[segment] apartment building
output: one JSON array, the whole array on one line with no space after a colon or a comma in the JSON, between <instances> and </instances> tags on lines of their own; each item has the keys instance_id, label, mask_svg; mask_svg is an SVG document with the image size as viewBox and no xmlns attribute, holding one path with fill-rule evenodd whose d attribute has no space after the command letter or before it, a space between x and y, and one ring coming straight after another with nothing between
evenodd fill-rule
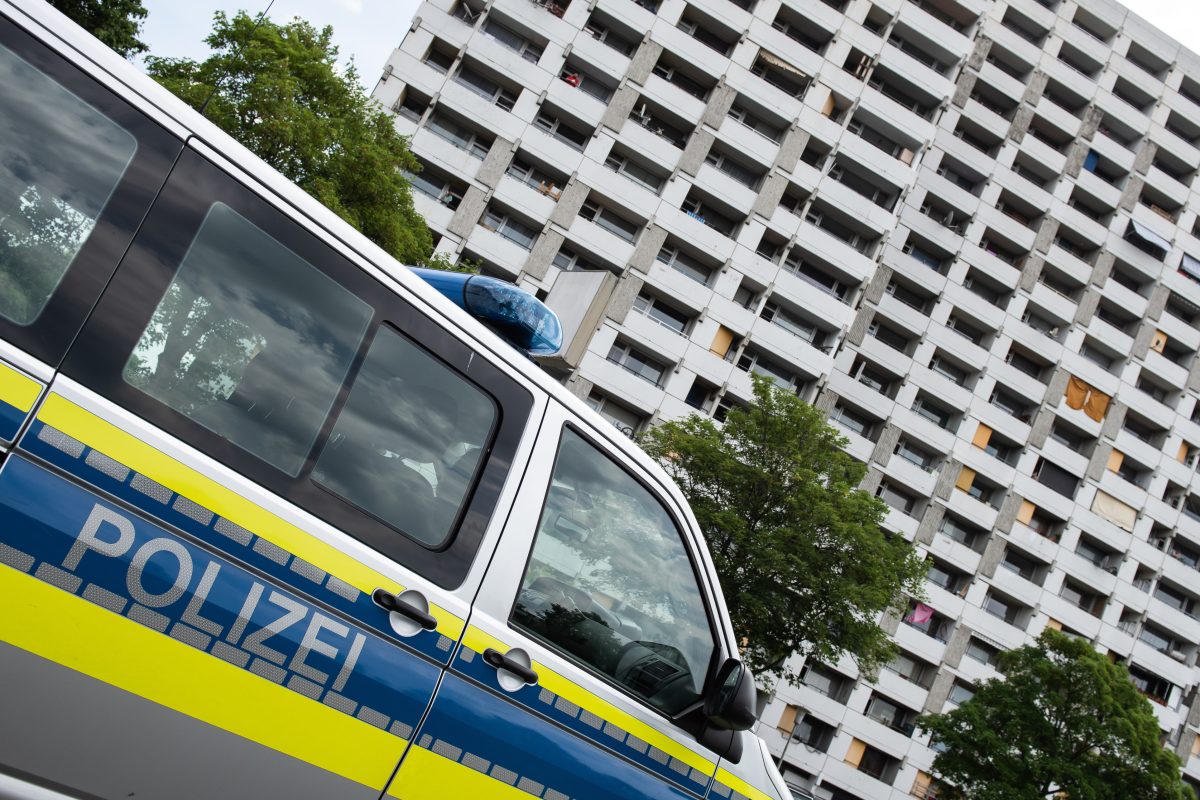
<instances>
[{"instance_id":1,"label":"apartment building","mask_svg":"<svg viewBox=\"0 0 1200 800\"><path fill-rule=\"evenodd\" d=\"M569 339L566 351L546 367L626 433L684 414L723 415L751 397L750 373L761 373L826 411L870 470L864 486L890 505L887 527L916 542L931 563L926 600L883 622L902 654L872 682L851 663L803 665L800 685L777 687L760 726L798 797L875 800L929 795L932 749L912 725L918 713L952 708L994 673L996 655L1052 627L1075 633L1128 665L1140 690L1153 701L1165 744L1183 756L1185 778L1200 786L1200 480L1195 473L1200 436L1200 182L1200 58L1112 1L1078 0L431 0L422 5L374 91L425 167L413 184L440 251L528 287L560 312Z\"/></svg>"}]
</instances>

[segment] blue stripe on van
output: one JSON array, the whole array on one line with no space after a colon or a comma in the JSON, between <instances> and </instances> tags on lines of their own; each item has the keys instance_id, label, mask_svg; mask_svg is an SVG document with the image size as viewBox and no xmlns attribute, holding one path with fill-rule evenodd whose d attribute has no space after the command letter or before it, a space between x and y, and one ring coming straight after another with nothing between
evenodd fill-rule
<instances>
[{"instance_id":1,"label":"blue stripe on van","mask_svg":"<svg viewBox=\"0 0 1200 800\"><path fill-rule=\"evenodd\" d=\"M197 546L22 457L12 455L0 470L0 561L145 626L405 739L410 738L436 685L440 669L433 664L278 587L230 561ZM137 658L137 653L113 653L112 658Z\"/></svg>"},{"instance_id":2,"label":"blue stripe on van","mask_svg":"<svg viewBox=\"0 0 1200 800\"><path fill-rule=\"evenodd\" d=\"M611 800L615 798L644 798L648 800L691 800L700 795L689 793L591 743L510 701L449 672L440 685L432 710L416 736L416 745L443 755L455 755L458 762L495 773L493 766L546 789L545 797L568 797L572 800ZM399 776L399 796L403 796L403 768Z\"/></svg>"},{"instance_id":3,"label":"blue stripe on van","mask_svg":"<svg viewBox=\"0 0 1200 800\"><path fill-rule=\"evenodd\" d=\"M374 604L369 595L325 573L315 565L309 565L252 532L231 525L206 509L159 484L128 469L113 454L103 454L35 419L20 442L21 449L44 460L168 525L181 530L207 545L268 575L274 580L333 608L376 632L443 664L449 663L454 641L436 631L422 631L410 637L399 638L389 624L389 613Z\"/></svg>"}]
</instances>

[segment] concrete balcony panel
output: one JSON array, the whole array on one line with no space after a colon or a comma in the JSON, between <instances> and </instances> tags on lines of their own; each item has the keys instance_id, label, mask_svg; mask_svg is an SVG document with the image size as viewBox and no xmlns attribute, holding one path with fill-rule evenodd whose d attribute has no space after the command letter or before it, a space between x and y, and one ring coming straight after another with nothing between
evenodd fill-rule
<instances>
[{"instance_id":1,"label":"concrete balcony panel","mask_svg":"<svg viewBox=\"0 0 1200 800\"><path fill-rule=\"evenodd\" d=\"M1110 136L1105 128L1101 127L1095 134L1091 143L1091 148L1107 159L1112 161L1118 168L1126 172L1132 171L1135 157L1134 150Z\"/></svg>"},{"instance_id":2,"label":"concrete balcony panel","mask_svg":"<svg viewBox=\"0 0 1200 800\"><path fill-rule=\"evenodd\" d=\"M1043 283L1037 282L1030 293L1032 301L1054 317L1057 322L1062 323L1060 330L1064 332L1074 319L1078 306L1074 301Z\"/></svg>"},{"instance_id":3,"label":"concrete balcony panel","mask_svg":"<svg viewBox=\"0 0 1200 800\"><path fill-rule=\"evenodd\" d=\"M1012 122L972 98L967 100L962 115L992 134L995 138L1002 139L1006 138Z\"/></svg>"},{"instance_id":4,"label":"concrete balcony panel","mask_svg":"<svg viewBox=\"0 0 1200 800\"><path fill-rule=\"evenodd\" d=\"M584 249L604 255L606 259L620 266L626 266L632 257L634 250L634 245L612 234L595 224L581 217L577 216L571 223L568 229L571 239L579 243Z\"/></svg>"},{"instance_id":5,"label":"concrete balcony panel","mask_svg":"<svg viewBox=\"0 0 1200 800\"><path fill-rule=\"evenodd\" d=\"M945 643L928 636L906 624L901 623L892 638L896 641L901 648L912 653L920 659L936 664L941 664L945 651Z\"/></svg>"},{"instance_id":6,"label":"concrete balcony panel","mask_svg":"<svg viewBox=\"0 0 1200 800\"><path fill-rule=\"evenodd\" d=\"M1087 323L1086 328L1089 334L1098 341L1104 344L1117 353L1126 354L1132 352L1133 337L1097 316L1095 316Z\"/></svg>"},{"instance_id":7,"label":"concrete balcony panel","mask_svg":"<svg viewBox=\"0 0 1200 800\"><path fill-rule=\"evenodd\" d=\"M943 294L944 299L951 301L955 307L961 309L970 316L978 320L991 330L998 330L1002 324L1006 315L1005 310L994 305L984 298L959 284L948 283ZM955 334L959 338L964 338Z\"/></svg>"},{"instance_id":8,"label":"concrete balcony panel","mask_svg":"<svg viewBox=\"0 0 1200 800\"><path fill-rule=\"evenodd\" d=\"M1056 58L1043 58L1039 65L1041 69L1076 95L1089 99L1094 95L1097 90L1096 80L1085 75L1063 61Z\"/></svg>"},{"instance_id":9,"label":"concrete balcony panel","mask_svg":"<svg viewBox=\"0 0 1200 800\"><path fill-rule=\"evenodd\" d=\"M1104 284L1101 289L1103 296L1110 300L1119 307L1139 317L1144 317L1148 301L1144 296L1110 278ZM1113 247L1109 249L1115 252L1117 248Z\"/></svg>"},{"instance_id":10,"label":"concrete balcony panel","mask_svg":"<svg viewBox=\"0 0 1200 800\"><path fill-rule=\"evenodd\" d=\"M569 84L562 80L554 79L550 83L546 90L547 99L550 104L565 111L568 115L584 123L586 127L594 131L599 125L607 106L604 102Z\"/></svg>"},{"instance_id":11,"label":"concrete balcony panel","mask_svg":"<svg viewBox=\"0 0 1200 800\"><path fill-rule=\"evenodd\" d=\"M888 461L885 472L889 479L896 481L927 498L932 496L937 480L938 475L936 471L929 471L902 457L893 455Z\"/></svg>"},{"instance_id":12,"label":"concrete balcony panel","mask_svg":"<svg viewBox=\"0 0 1200 800\"><path fill-rule=\"evenodd\" d=\"M976 218L977 224L981 222L1006 239L1012 242L1021 252L1032 250L1037 233L1036 226L1040 223L1034 222L1026 223L1016 219L996 208L983 206Z\"/></svg>"},{"instance_id":13,"label":"concrete balcony panel","mask_svg":"<svg viewBox=\"0 0 1200 800\"><path fill-rule=\"evenodd\" d=\"M890 294L885 294L878 303L878 307L885 317L898 323L911 332L920 335L931 325L928 316L898 300Z\"/></svg>"},{"instance_id":14,"label":"concrete balcony panel","mask_svg":"<svg viewBox=\"0 0 1200 800\"><path fill-rule=\"evenodd\" d=\"M1093 61L1102 64L1107 64L1112 55L1112 48L1075 25L1067 24L1056 27L1055 33L1076 48L1083 52Z\"/></svg>"},{"instance_id":15,"label":"concrete balcony panel","mask_svg":"<svg viewBox=\"0 0 1200 800\"><path fill-rule=\"evenodd\" d=\"M487 261L501 268L511 279L515 279L528 258L530 251L510 241L499 234L477 225L468 236L467 245L473 252Z\"/></svg>"},{"instance_id":16,"label":"concrete balcony panel","mask_svg":"<svg viewBox=\"0 0 1200 800\"><path fill-rule=\"evenodd\" d=\"M454 210L432 198L418 191L413 191L412 195L415 208L431 229L445 236L449 225L454 215Z\"/></svg>"},{"instance_id":17,"label":"concrete balcony panel","mask_svg":"<svg viewBox=\"0 0 1200 800\"><path fill-rule=\"evenodd\" d=\"M1156 323L1158 328L1169 337L1171 341L1181 344L1188 349L1195 350L1200 349L1200 330L1171 313L1167 313L1162 315Z\"/></svg>"},{"instance_id":18,"label":"concrete balcony panel","mask_svg":"<svg viewBox=\"0 0 1200 800\"><path fill-rule=\"evenodd\" d=\"M1194 280L1177 270L1168 269L1163 272L1161 279L1162 283L1173 292L1177 293L1195 304L1200 305L1200 283Z\"/></svg>"},{"instance_id":19,"label":"concrete balcony panel","mask_svg":"<svg viewBox=\"0 0 1200 800\"><path fill-rule=\"evenodd\" d=\"M907 378L908 383L924 389L930 394L954 409L964 409L969 405L971 398L971 390L954 383L926 366L914 364Z\"/></svg>"},{"instance_id":20,"label":"concrete balcony panel","mask_svg":"<svg viewBox=\"0 0 1200 800\"><path fill-rule=\"evenodd\" d=\"M880 52L878 61L899 76L919 87L929 95L943 101L950 97L954 90L954 82L949 78L932 69L890 43L886 43Z\"/></svg>"},{"instance_id":21,"label":"concrete balcony panel","mask_svg":"<svg viewBox=\"0 0 1200 800\"><path fill-rule=\"evenodd\" d=\"M1077 136L1081 125L1081 118L1053 101L1049 97L1043 96L1036 107L1037 114L1055 128L1073 137ZM1078 113L1083 114L1086 108Z\"/></svg>"},{"instance_id":22,"label":"concrete balcony panel","mask_svg":"<svg viewBox=\"0 0 1200 800\"><path fill-rule=\"evenodd\" d=\"M1020 103L1023 98L1026 88L1025 82L1014 77L1005 72L993 63L985 62L979 71L979 79L998 91L1014 102Z\"/></svg>"},{"instance_id":23,"label":"concrete balcony panel","mask_svg":"<svg viewBox=\"0 0 1200 800\"><path fill-rule=\"evenodd\" d=\"M1173 201L1180 206L1186 205L1190 196L1190 189L1182 183L1165 172L1157 166L1152 165L1146 174L1146 183L1166 195Z\"/></svg>"},{"instance_id":24,"label":"concrete balcony panel","mask_svg":"<svg viewBox=\"0 0 1200 800\"><path fill-rule=\"evenodd\" d=\"M1101 620L1059 596L1045 593L1041 600L1041 611L1061 623L1065 627L1078 632L1088 639L1095 638L1099 633L1101 625Z\"/></svg>"},{"instance_id":25,"label":"concrete balcony panel","mask_svg":"<svg viewBox=\"0 0 1200 800\"><path fill-rule=\"evenodd\" d=\"M962 57L970 53L971 41L967 36L942 22L920 7L906 2L900 9L898 19L919 34L937 43L948 51Z\"/></svg>"},{"instance_id":26,"label":"concrete balcony panel","mask_svg":"<svg viewBox=\"0 0 1200 800\"><path fill-rule=\"evenodd\" d=\"M839 152L852 158L859 163L867 165L884 181L898 187L907 187L914 182L914 168L898 159L887 157L884 153L862 138L855 135L846 135L841 138L838 146Z\"/></svg>"},{"instance_id":27,"label":"concrete balcony panel","mask_svg":"<svg viewBox=\"0 0 1200 800\"><path fill-rule=\"evenodd\" d=\"M1047 563L1053 562L1064 552L1059 544L1037 533L1025 525L1018 522L1014 524L1006 538L1041 561Z\"/></svg>"},{"instance_id":28,"label":"concrete balcony panel","mask_svg":"<svg viewBox=\"0 0 1200 800\"><path fill-rule=\"evenodd\" d=\"M907 373L913 363L910 358L871 336L866 336L858 347L858 352L873 361L887 365L902 375Z\"/></svg>"},{"instance_id":29,"label":"concrete balcony panel","mask_svg":"<svg viewBox=\"0 0 1200 800\"><path fill-rule=\"evenodd\" d=\"M679 209L661 205L656 216L655 222L670 233L710 256L716 261L723 263L732 257L736 245L733 240Z\"/></svg>"},{"instance_id":30,"label":"concrete balcony panel","mask_svg":"<svg viewBox=\"0 0 1200 800\"><path fill-rule=\"evenodd\" d=\"M525 128L528 123L503 110L456 81L450 80L440 85L439 106L446 105L468 120L487 120L485 130L489 130L506 139L515 140Z\"/></svg>"},{"instance_id":31,"label":"concrete balcony panel","mask_svg":"<svg viewBox=\"0 0 1200 800\"><path fill-rule=\"evenodd\" d=\"M1064 551L1058 555L1056 566L1060 567L1069 575L1085 584L1088 589L1099 595L1108 596L1114 591L1117 582L1116 565L1111 573L1102 569L1091 562L1075 553Z\"/></svg>"},{"instance_id":32,"label":"concrete balcony panel","mask_svg":"<svg viewBox=\"0 0 1200 800\"><path fill-rule=\"evenodd\" d=\"M1188 164L1200 164L1200 151L1197 147L1161 125L1155 124L1151 126L1150 137L1157 144Z\"/></svg>"},{"instance_id":33,"label":"concrete balcony panel","mask_svg":"<svg viewBox=\"0 0 1200 800\"><path fill-rule=\"evenodd\" d=\"M1145 354L1143 371L1148 371L1157 377L1162 379L1174 387L1181 390L1186 386L1188 375L1188 370L1182 366L1169 360L1155 350L1150 350Z\"/></svg>"},{"instance_id":34,"label":"concrete balcony panel","mask_svg":"<svg viewBox=\"0 0 1200 800\"><path fill-rule=\"evenodd\" d=\"M973 550L955 541L944 535L935 535L932 541L926 547L930 553L971 574L975 574L981 560L981 555Z\"/></svg>"},{"instance_id":35,"label":"concrete balcony panel","mask_svg":"<svg viewBox=\"0 0 1200 800\"><path fill-rule=\"evenodd\" d=\"M1177 230L1177 222L1161 215L1141 203L1136 203L1131 212L1131 216L1139 223L1157 233L1168 241L1172 241L1175 237Z\"/></svg>"},{"instance_id":36,"label":"concrete balcony panel","mask_svg":"<svg viewBox=\"0 0 1200 800\"><path fill-rule=\"evenodd\" d=\"M1009 364L994 356L990 356L987 366L987 374L996 380L997 384L1018 394L1035 406L1041 403L1045 398L1047 387L1044 382L1016 369ZM1008 325L1018 324L1009 318Z\"/></svg>"},{"instance_id":37,"label":"concrete balcony panel","mask_svg":"<svg viewBox=\"0 0 1200 800\"><path fill-rule=\"evenodd\" d=\"M715 295L710 287L688 278L657 259L651 264L647 280L655 286L669 287L671 296L689 308L708 308L713 301ZM628 256L619 263L627 263ZM739 333L745 333L743 328Z\"/></svg>"},{"instance_id":38,"label":"concrete balcony panel","mask_svg":"<svg viewBox=\"0 0 1200 800\"><path fill-rule=\"evenodd\" d=\"M597 191L601 195L631 209L636 209L642 213L656 214L662 201L659 196L646 187L595 161L585 158L580 163L578 169L578 180Z\"/></svg>"},{"instance_id":39,"label":"concrete balcony panel","mask_svg":"<svg viewBox=\"0 0 1200 800\"><path fill-rule=\"evenodd\" d=\"M571 42L571 49L572 55L577 55L591 68L598 68L606 73L614 85L618 83L628 71L631 60L614 49L593 37L586 35L576 35Z\"/></svg>"},{"instance_id":40,"label":"concrete balcony panel","mask_svg":"<svg viewBox=\"0 0 1200 800\"><path fill-rule=\"evenodd\" d=\"M857 221L871 229L875 236L881 236L895 228L895 214L873 203L867 198L827 175L818 186L819 196Z\"/></svg>"},{"instance_id":41,"label":"concrete balcony panel","mask_svg":"<svg viewBox=\"0 0 1200 800\"><path fill-rule=\"evenodd\" d=\"M942 128L938 128L934 145L949 154L979 175L989 176L995 169L995 159L960 138L953 135L952 131Z\"/></svg>"},{"instance_id":42,"label":"concrete balcony panel","mask_svg":"<svg viewBox=\"0 0 1200 800\"><path fill-rule=\"evenodd\" d=\"M891 698L910 708L918 710L922 709L928 696L928 691L905 679L893 671L883 668L879 673L876 682L876 686Z\"/></svg>"},{"instance_id":43,"label":"concrete balcony panel","mask_svg":"<svg viewBox=\"0 0 1200 800\"><path fill-rule=\"evenodd\" d=\"M1082 476L1086 471L1089 461L1088 457L1072 450L1060 442L1049 437L1040 449L1042 454L1061 467L1071 473Z\"/></svg>"},{"instance_id":44,"label":"concrete balcony panel","mask_svg":"<svg viewBox=\"0 0 1200 800\"><path fill-rule=\"evenodd\" d=\"M930 328L927 338L941 350L958 359L976 369L983 369L987 363L988 355L987 351L949 328L935 325Z\"/></svg>"},{"instance_id":45,"label":"concrete balcony panel","mask_svg":"<svg viewBox=\"0 0 1200 800\"><path fill-rule=\"evenodd\" d=\"M901 213L901 221L911 230L918 233L943 250L950 253L956 253L962 244L962 235L939 223L914 207L905 205Z\"/></svg>"},{"instance_id":46,"label":"concrete balcony panel","mask_svg":"<svg viewBox=\"0 0 1200 800\"><path fill-rule=\"evenodd\" d=\"M1028 637L1024 629L1016 627L1007 623L1003 620L975 606L969 605L964 608L962 622L972 629L983 632L990 638L1002 645L1004 649L1014 649L1026 643Z\"/></svg>"},{"instance_id":47,"label":"concrete balcony panel","mask_svg":"<svg viewBox=\"0 0 1200 800\"><path fill-rule=\"evenodd\" d=\"M427 129L421 129L416 132L411 141L411 149L415 153L451 174L469 180L473 178L482 163L481 159L477 158Z\"/></svg>"},{"instance_id":48,"label":"concrete balcony panel","mask_svg":"<svg viewBox=\"0 0 1200 800\"><path fill-rule=\"evenodd\" d=\"M1028 440L1030 429L1029 424L1016 418L980 397L974 397L970 409L971 415L1005 437L1017 443L1023 443Z\"/></svg>"},{"instance_id":49,"label":"concrete balcony panel","mask_svg":"<svg viewBox=\"0 0 1200 800\"><path fill-rule=\"evenodd\" d=\"M549 219L557 204L555 200L523 182L506 174L501 178L496 187L494 197L507 206L520 212L540 225Z\"/></svg>"},{"instance_id":50,"label":"concrete balcony panel","mask_svg":"<svg viewBox=\"0 0 1200 800\"><path fill-rule=\"evenodd\" d=\"M865 280L873 273L875 265L873 259L859 252L840 239L826 232L815 225L806 221L801 223L798 233L798 240L803 243L804 247L814 253L818 258L826 260L859 280Z\"/></svg>"},{"instance_id":51,"label":"concrete balcony panel","mask_svg":"<svg viewBox=\"0 0 1200 800\"><path fill-rule=\"evenodd\" d=\"M550 83L554 76L534 63L526 59L510 48L503 45L481 28L479 35L472 37L469 49L470 56L504 76L513 80L517 85L529 88L536 92Z\"/></svg>"},{"instance_id":52,"label":"concrete balcony panel","mask_svg":"<svg viewBox=\"0 0 1200 800\"><path fill-rule=\"evenodd\" d=\"M689 346L688 338L665 327L646 315L640 313L632 312L627 315L619 328L629 340L639 345L641 349L665 358L673 363L679 363L683 358Z\"/></svg>"},{"instance_id":53,"label":"concrete balcony panel","mask_svg":"<svg viewBox=\"0 0 1200 800\"><path fill-rule=\"evenodd\" d=\"M643 89L643 94L650 99L691 123L698 124L705 107L705 102L663 79L657 75L651 74L647 79Z\"/></svg>"},{"instance_id":54,"label":"concrete balcony panel","mask_svg":"<svg viewBox=\"0 0 1200 800\"><path fill-rule=\"evenodd\" d=\"M1037 209L1050 209L1052 205L1052 195L1046 189L1035 184L1027 178L1009 169L997 169L991 177L994 183L1007 189L1019 197L1029 202Z\"/></svg>"},{"instance_id":55,"label":"concrete balcony panel","mask_svg":"<svg viewBox=\"0 0 1200 800\"><path fill-rule=\"evenodd\" d=\"M1107 239L1108 226L1084 214L1074 207L1056 198L1051 205L1051 216L1059 220L1061 229L1066 228L1080 235L1097 248L1102 247Z\"/></svg>"},{"instance_id":56,"label":"concrete balcony panel","mask_svg":"<svg viewBox=\"0 0 1200 800\"><path fill-rule=\"evenodd\" d=\"M851 735L873 747L899 757L907 753L913 743L911 737L861 713L852 712L846 715L842 724L842 733Z\"/></svg>"},{"instance_id":57,"label":"concrete balcony panel","mask_svg":"<svg viewBox=\"0 0 1200 800\"><path fill-rule=\"evenodd\" d=\"M895 402L871 388L840 371L833 371L828 377L828 385L834 392L854 405L868 410L873 414L885 419L891 416L895 407Z\"/></svg>"},{"instance_id":58,"label":"concrete balcony panel","mask_svg":"<svg viewBox=\"0 0 1200 800\"><path fill-rule=\"evenodd\" d=\"M775 141L753 129L748 127L732 117L726 116L719 124L717 138L732 145L739 151L749 156L759 163L768 166L773 165L779 152L780 142Z\"/></svg>"},{"instance_id":59,"label":"concrete balcony panel","mask_svg":"<svg viewBox=\"0 0 1200 800\"><path fill-rule=\"evenodd\" d=\"M748 216L757 197L757 191L740 182L708 163L702 165L695 176L694 185L704 190L714 198L719 198L721 202L729 205L741 212L744 216Z\"/></svg>"},{"instance_id":60,"label":"concrete balcony panel","mask_svg":"<svg viewBox=\"0 0 1200 800\"><path fill-rule=\"evenodd\" d=\"M1193 644L1200 643L1200 620L1152 596L1149 602L1148 611L1148 617L1160 626L1170 630L1172 634Z\"/></svg>"},{"instance_id":61,"label":"concrete balcony panel","mask_svg":"<svg viewBox=\"0 0 1200 800\"><path fill-rule=\"evenodd\" d=\"M1026 135L1022 140L1019 146L1021 151L1028 155L1052 173L1061 173L1065 170L1066 162L1065 154L1033 135Z\"/></svg>"},{"instance_id":62,"label":"concrete balcony panel","mask_svg":"<svg viewBox=\"0 0 1200 800\"><path fill-rule=\"evenodd\" d=\"M917 182L919 186L924 187L931 196L941 199L958 211L963 213L965 218L973 216L981 202L980 198L940 175L932 167L922 166L919 171Z\"/></svg>"},{"instance_id":63,"label":"concrete balcony panel","mask_svg":"<svg viewBox=\"0 0 1200 800\"><path fill-rule=\"evenodd\" d=\"M732 63L726 76L726 84L765 108L772 108L782 117L789 120L798 118L803 108L802 101L778 89L752 73L749 69Z\"/></svg>"},{"instance_id":64,"label":"concrete balcony panel","mask_svg":"<svg viewBox=\"0 0 1200 800\"><path fill-rule=\"evenodd\" d=\"M635 152L644 156L661 169L668 171L673 171L678 163L682 151L667 140L642 126L631 121L626 121L621 128L620 140Z\"/></svg>"},{"instance_id":65,"label":"concrete balcony panel","mask_svg":"<svg viewBox=\"0 0 1200 800\"><path fill-rule=\"evenodd\" d=\"M782 361L811 380L830 373L833 365L832 356L822 352L806 341L779 326L759 318L751 328L751 340L760 345L778 360ZM831 377L840 373L833 372Z\"/></svg>"},{"instance_id":66,"label":"concrete balcony panel","mask_svg":"<svg viewBox=\"0 0 1200 800\"><path fill-rule=\"evenodd\" d=\"M892 786L852 767L843 761L829 759L822 780L826 784L831 783L842 788L857 797L870 798L885 798L893 800ZM896 757L902 757L904 753L899 753Z\"/></svg>"},{"instance_id":67,"label":"concrete balcony panel","mask_svg":"<svg viewBox=\"0 0 1200 800\"><path fill-rule=\"evenodd\" d=\"M711 352L706 345L693 342L687 350L684 359L687 364L698 376L719 387L729 381L732 373L737 371L739 375L744 374L735 369L731 363Z\"/></svg>"},{"instance_id":68,"label":"concrete balcony panel","mask_svg":"<svg viewBox=\"0 0 1200 800\"><path fill-rule=\"evenodd\" d=\"M997 509L972 498L964 492L955 490L945 502L948 508L985 529L994 528L998 512Z\"/></svg>"},{"instance_id":69,"label":"concrete balcony panel","mask_svg":"<svg viewBox=\"0 0 1200 800\"><path fill-rule=\"evenodd\" d=\"M952 449L956 434L955 430L946 430L939 427L932 422L914 412L909 408L904 408L897 406L892 414L892 422L917 440L926 444L934 450L945 453Z\"/></svg>"},{"instance_id":70,"label":"concrete balcony panel","mask_svg":"<svg viewBox=\"0 0 1200 800\"><path fill-rule=\"evenodd\" d=\"M1045 509L1051 514L1061 519L1066 519L1070 517L1075 507L1074 500L1053 490L1037 481L1030 476L1017 474L1014 479L1013 489L1018 495L1033 502L1038 508Z\"/></svg>"},{"instance_id":71,"label":"concrete balcony panel","mask_svg":"<svg viewBox=\"0 0 1200 800\"><path fill-rule=\"evenodd\" d=\"M661 405L666 395L662 387L657 387L590 350L585 356L579 372L603 390L605 394L618 398L645 414L649 414ZM664 378L664 382L669 382L670 372Z\"/></svg>"},{"instance_id":72,"label":"concrete balcony panel","mask_svg":"<svg viewBox=\"0 0 1200 800\"><path fill-rule=\"evenodd\" d=\"M839 330L846 327L853 319L854 309L831 295L819 289L804 279L785 270L780 270L774 278L775 292L814 315L828 328Z\"/></svg>"},{"instance_id":73,"label":"concrete balcony panel","mask_svg":"<svg viewBox=\"0 0 1200 800\"><path fill-rule=\"evenodd\" d=\"M1106 206L1111 209L1116 209L1120 201L1121 195L1121 189L1104 180L1097 174L1087 170L1082 170L1076 179L1076 184L1087 193L1098 199Z\"/></svg>"},{"instance_id":74,"label":"concrete balcony panel","mask_svg":"<svg viewBox=\"0 0 1200 800\"><path fill-rule=\"evenodd\" d=\"M1189 686L1192 680L1192 669L1143 642L1139 640L1134 643L1132 655L1132 661L1136 664L1144 667L1180 687Z\"/></svg>"}]
</instances>

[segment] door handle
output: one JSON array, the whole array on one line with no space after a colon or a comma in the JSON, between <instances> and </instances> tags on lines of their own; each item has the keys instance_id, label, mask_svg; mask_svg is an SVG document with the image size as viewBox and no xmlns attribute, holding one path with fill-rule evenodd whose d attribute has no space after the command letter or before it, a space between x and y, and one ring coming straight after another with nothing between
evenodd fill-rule
<instances>
[{"instance_id":1,"label":"door handle","mask_svg":"<svg viewBox=\"0 0 1200 800\"><path fill-rule=\"evenodd\" d=\"M529 685L535 685L538 680L538 672L493 648L487 648L483 654L484 661L497 670L503 670L516 676Z\"/></svg>"},{"instance_id":2,"label":"door handle","mask_svg":"<svg viewBox=\"0 0 1200 800\"><path fill-rule=\"evenodd\" d=\"M383 609L400 614L416 623L423 629L429 631L435 630L437 626L437 620L433 615L402 600L395 595L382 588L377 588L372 595L372 600Z\"/></svg>"}]
</instances>

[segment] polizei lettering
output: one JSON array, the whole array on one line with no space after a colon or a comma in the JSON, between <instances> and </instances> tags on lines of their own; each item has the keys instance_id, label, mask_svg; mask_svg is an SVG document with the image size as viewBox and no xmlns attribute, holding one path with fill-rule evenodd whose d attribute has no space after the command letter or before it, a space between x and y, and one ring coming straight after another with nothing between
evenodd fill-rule
<instances>
[{"instance_id":1,"label":"polizei lettering","mask_svg":"<svg viewBox=\"0 0 1200 800\"><path fill-rule=\"evenodd\" d=\"M168 535L148 536L139 530L132 519L98 502L91 510L61 562L62 568L97 586L154 612L140 618L161 621L165 632L190 643L200 642L223 659L282 681L285 670L332 691L342 692L351 678L366 641L365 634L199 548ZM254 668L254 662L273 666Z\"/></svg>"}]
</instances>

